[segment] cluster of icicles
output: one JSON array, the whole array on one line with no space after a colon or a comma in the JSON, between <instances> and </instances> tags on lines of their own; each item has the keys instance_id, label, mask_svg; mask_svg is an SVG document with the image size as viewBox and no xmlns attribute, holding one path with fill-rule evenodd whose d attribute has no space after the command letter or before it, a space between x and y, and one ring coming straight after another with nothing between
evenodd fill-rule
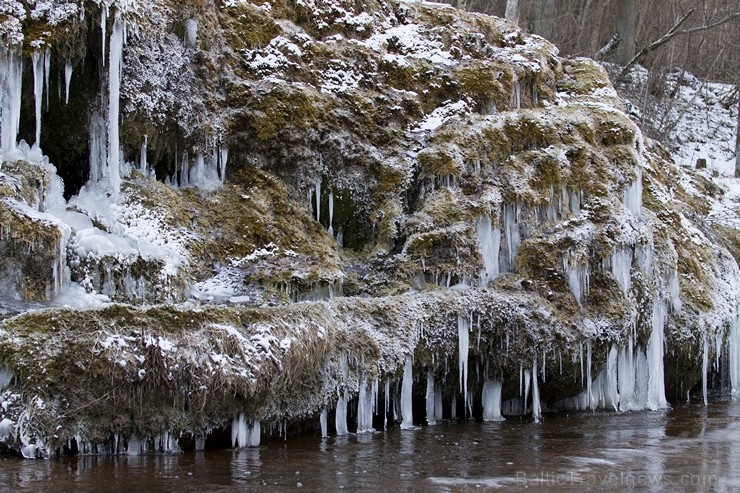
<instances>
[{"instance_id":1,"label":"cluster of icicles","mask_svg":"<svg viewBox=\"0 0 740 493\"><path fill-rule=\"evenodd\" d=\"M133 166L123 160L120 138L120 100L123 63L123 52L126 41L126 23L117 13L114 17L113 26L109 38L106 29L109 13L104 3L101 10L102 48L102 65L107 67L107 87L101 87L101 97L107 91L107 107L92 113L89 124L89 185L101 187L112 192L114 197L118 196L121 184L122 170L126 171ZM0 149L0 158L13 156L17 145L21 111L23 60L20 47L8 48L0 46ZM175 162L175 173L164 181L169 185L185 187L195 186L209 190L224 184L229 149L221 145L220 138L206 139L205 148L213 150L211 157L198 152L194 159L190 159L187 152L183 153L180 163ZM35 146L41 148L41 128L43 103L49 108L49 81L52 58L50 48L36 49L32 55L35 111ZM153 173L147 163L147 138L145 135L138 158L138 169L147 176ZM64 67L65 92L64 101L68 104L73 68L71 61L67 60ZM194 35L194 27L189 25L188 36ZM188 37L184 43L192 42Z\"/></svg>"}]
</instances>

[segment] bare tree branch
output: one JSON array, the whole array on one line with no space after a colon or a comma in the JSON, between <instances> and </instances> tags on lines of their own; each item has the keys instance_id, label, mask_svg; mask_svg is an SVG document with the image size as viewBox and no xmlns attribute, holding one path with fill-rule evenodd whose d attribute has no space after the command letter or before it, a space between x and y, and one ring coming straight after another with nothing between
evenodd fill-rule
<instances>
[{"instance_id":1,"label":"bare tree branch","mask_svg":"<svg viewBox=\"0 0 740 493\"><path fill-rule=\"evenodd\" d=\"M606 44L602 48L598 50L594 56L594 60L601 60L605 58L615 50L619 44L621 37L619 33L615 33Z\"/></svg>"},{"instance_id":2,"label":"bare tree branch","mask_svg":"<svg viewBox=\"0 0 740 493\"><path fill-rule=\"evenodd\" d=\"M629 71L632 67L649 53L662 46L679 34L680 34L679 28L685 23L695 10L694 8L688 11L673 27L660 38L643 48L631 59L620 73L616 80L622 79Z\"/></svg>"},{"instance_id":3,"label":"bare tree branch","mask_svg":"<svg viewBox=\"0 0 740 493\"><path fill-rule=\"evenodd\" d=\"M691 34L708 30L719 26L729 22L735 19L740 18L740 10L720 20L710 24L680 31L675 35L680 35Z\"/></svg>"}]
</instances>

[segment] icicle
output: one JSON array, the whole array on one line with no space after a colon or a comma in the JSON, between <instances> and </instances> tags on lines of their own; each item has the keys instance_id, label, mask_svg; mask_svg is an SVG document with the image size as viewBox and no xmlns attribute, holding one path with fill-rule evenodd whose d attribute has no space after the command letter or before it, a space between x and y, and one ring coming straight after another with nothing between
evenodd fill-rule
<instances>
[{"instance_id":1,"label":"icicle","mask_svg":"<svg viewBox=\"0 0 740 493\"><path fill-rule=\"evenodd\" d=\"M140 455L142 452L142 444L138 436L134 434L128 439L127 444L127 455L134 456ZM79 441L78 443L78 450L79 448Z\"/></svg>"},{"instance_id":2,"label":"icicle","mask_svg":"<svg viewBox=\"0 0 740 493\"><path fill-rule=\"evenodd\" d=\"M543 347L542 362L542 369L541 371L542 375L542 383L546 382L546 352L544 348Z\"/></svg>"},{"instance_id":3,"label":"icicle","mask_svg":"<svg viewBox=\"0 0 740 493\"><path fill-rule=\"evenodd\" d=\"M333 223L334 200L334 196L333 191L330 191L329 196L329 219L328 234L332 237L334 236Z\"/></svg>"},{"instance_id":4,"label":"icicle","mask_svg":"<svg viewBox=\"0 0 740 493\"><path fill-rule=\"evenodd\" d=\"M107 36L106 33L106 29L108 13L108 8L106 4L102 4L101 7L101 21L100 19L102 38L102 66L105 67L106 63L106 40Z\"/></svg>"},{"instance_id":5,"label":"icicle","mask_svg":"<svg viewBox=\"0 0 740 493\"><path fill-rule=\"evenodd\" d=\"M535 355L532 370L532 414L535 422L539 422L541 415L541 406L538 386L537 369L537 358Z\"/></svg>"},{"instance_id":6,"label":"icicle","mask_svg":"<svg viewBox=\"0 0 740 493\"><path fill-rule=\"evenodd\" d=\"M628 247L618 247L613 250L611 257L611 270L624 295L627 295L631 289L631 275L632 253L632 249Z\"/></svg>"},{"instance_id":7,"label":"icicle","mask_svg":"<svg viewBox=\"0 0 740 493\"><path fill-rule=\"evenodd\" d=\"M142 173L146 176L148 175L147 152L147 134L144 135L144 140L141 147L140 154L140 169Z\"/></svg>"},{"instance_id":8,"label":"icicle","mask_svg":"<svg viewBox=\"0 0 740 493\"><path fill-rule=\"evenodd\" d=\"M116 15L110 41L109 80L108 136L108 161L109 183L115 196L120 192L120 150L119 125L120 88L123 48L123 24Z\"/></svg>"},{"instance_id":9,"label":"icicle","mask_svg":"<svg viewBox=\"0 0 740 493\"><path fill-rule=\"evenodd\" d=\"M523 394L523 363L520 362L519 377L519 396L521 397Z\"/></svg>"},{"instance_id":10,"label":"icicle","mask_svg":"<svg viewBox=\"0 0 740 493\"><path fill-rule=\"evenodd\" d=\"M94 184L105 178L106 174L107 151L106 130L106 124L104 119L97 113L92 113L89 126L89 153L90 175L90 183Z\"/></svg>"},{"instance_id":11,"label":"icicle","mask_svg":"<svg viewBox=\"0 0 740 493\"><path fill-rule=\"evenodd\" d=\"M490 381L487 375L484 382L482 395L483 413L483 421L502 421L503 419L501 412L501 404L502 382L496 379Z\"/></svg>"},{"instance_id":12,"label":"icicle","mask_svg":"<svg viewBox=\"0 0 740 493\"><path fill-rule=\"evenodd\" d=\"M429 368L427 371L427 381L425 398L426 402L426 414L427 424L431 426L436 424L435 402L436 396L435 390L434 375L433 371Z\"/></svg>"},{"instance_id":13,"label":"icicle","mask_svg":"<svg viewBox=\"0 0 740 493\"><path fill-rule=\"evenodd\" d=\"M457 398L454 394L451 400L451 419L454 420L457 418Z\"/></svg>"},{"instance_id":14,"label":"icicle","mask_svg":"<svg viewBox=\"0 0 740 493\"><path fill-rule=\"evenodd\" d=\"M499 257L501 233L499 228L493 228L490 216L481 216L476 221L476 230L478 243L483 261L483 268L480 273L479 286L484 287L499 275Z\"/></svg>"},{"instance_id":15,"label":"icicle","mask_svg":"<svg viewBox=\"0 0 740 493\"><path fill-rule=\"evenodd\" d=\"M605 379L604 406L613 408L615 411L618 410L619 401L618 388L618 351L616 345L612 345L607 357L607 361Z\"/></svg>"},{"instance_id":16,"label":"icicle","mask_svg":"<svg viewBox=\"0 0 740 493\"><path fill-rule=\"evenodd\" d=\"M46 96L46 104L47 112L49 109L49 103L50 83L49 81L50 73L51 53L49 49L47 48L44 53L44 73Z\"/></svg>"},{"instance_id":17,"label":"icicle","mask_svg":"<svg viewBox=\"0 0 740 493\"><path fill-rule=\"evenodd\" d=\"M0 78L0 106L0 133L2 139L0 149L7 151L15 149L19 129L22 88L22 54L0 46L0 73L5 76Z\"/></svg>"},{"instance_id":18,"label":"icicle","mask_svg":"<svg viewBox=\"0 0 740 493\"><path fill-rule=\"evenodd\" d=\"M523 414L526 414L528 409L528 403L529 393L531 381L531 371L528 369L524 369L524 397Z\"/></svg>"},{"instance_id":19,"label":"icicle","mask_svg":"<svg viewBox=\"0 0 740 493\"><path fill-rule=\"evenodd\" d=\"M459 374L460 388L463 396L467 396L468 376L468 364L469 342L469 322L467 318L460 314L458 314L458 335L459 357L458 361L459 367Z\"/></svg>"},{"instance_id":20,"label":"icicle","mask_svg":"<svg viewBox=\"0 0 740 493\"><path fill-rule=\"evenodd\" d=\"M39 50L35 50L32 55L32 62L34 86L35 116L35 128L36 132L35 137L35 142L37 146L41 147L40 139L41 133L41 119L43 95L44 58L42 54Z\"/></svg>"},{"instance_id":21,"label":"icicle","mask_svg":"<svg viewBox=\"0 0 740 493\"><path fill-rule=\"evenodd\" d=\"M592 344L590 339L587 343L587 400L589 409L594 410L595 406L592 389Z\"/></svg>"},{"instance_id":22,"label":"icicle","mask_svg":"<svg viewBox=\"0 0 740 493\"><path fill-rule=\"evenodd\" d=\"M665 395L665 389L663 359L664 347L664 329L666 314L666 309L662 302L654 301L653 305L652 324L652 330L647 349L648 377L648 409L655 410L668 407Z\"/></svg>"},{"instance_id":23,"label":"icicle","mask_svg":"<svg viewBox=\"0 0 740 493\"><path fill-rule=\"evenodd\" d=\"M324 438L328 437L327 424L327 412L326 408L323 408L320 414L320 421L321 437Z\"/></svg>"},{"instance_id":24,"label":"icicle","mask_svg":"<svg viewBox=\"0 0 740 493\"><path fill-rule=\"evenodd\" d=\"M618 354L617 371L617 375L619 399L619 410L624 411L638 409L637 405L635 393L636 369L634 360L633 341L631 335L628 339L627 348L621 349Z\"/></svg>"},{"instance_id":25,"label":"icicle","mask_svg":"<svg viewBox=\"0 0 740 493\"><path fill-rule=\"evenodd\" d=\"M220 179L222 184L225 183L226 170L228 158L229 153L228 148L222 146L220 149Z\"/></svg>"},{"instance_id":26,"label":"icicle","mask_svg":"<svg viewBox=\"0 0 740 493\"><path fill-rule=\"evenodd\" d=\"M197 45L197 31L198 27L197 22L193 19L187 19L185 22L185 34L184 43L187 48L195 48Z\"/></svg>"},{"instance_id":27,"label":"icicle","mask_svg":"<svg viewBox=\"0 0 740 493\"><path fill-rule=\"evenodd\" d=\"M436 422L441 421L443 417L442 406L442 386L435 386L434 403L434 417Z\"/></svg>"},{"instance_id":28,"label":"icicle","mask_svg":"<svg viewBox=\"0 0 740 493\"><path fill-rule=\"evenodd\" d=\"M206 437L200 434L196 434L195 439L195 450L196 452L205 450L206 438Z\"/></svg>"},{"instance_id":29,"label":"icicle","mask_svg":"<svg viewBox=\"0 0 740 493\"><path fill-rule=\"evenodd\" d=\"M503 206L503 226L507 249L506 263L505 268L500 269L511 273L514 269L517 250L521 242L521 237L519 229L518 220L519 209L516 204L505 204Z\"/></svg>"},{"instance_id":30,"label":"icicle","mask_svg":"<svg viewBox=\"0 0 740 493\"><path fill-rule=\"evenodd\" d=\"M384 430L387 430L387 418L390 407L390 379L386 379L384 387L385 404L384 409Z\"/></svg>"},{"instance_id":31,"label":"icicle","mask_svg":"<svg viewBox=\"0 0 740 493\"><path fill-rule=\"evenodd\" d=\"M564 270L566 274L570 289L578 304L581 305L588 293L590 278L590 270L588 260L582 260L578 258L569 251L563 258Z\"/></svg>"},{"instance_id":32,"label":"icicle","mask_svg":"<svg viewBox=\"0 0 740 493\"><path fill-rule=\"evenodd\" d=\"M580 363L581 379L581 384L583 387L584 381L584 373L583 352L583 346L582 342L580 342L579 347L579 359Z\"/></svg>"},{"instance_id":33,"label":"icicle","mask_svg":"<svg viewBox=\"0 0 740 493\"><path fill-rule=\"evenodd\" d=\"M260 421L255 421L248 425L248 433L246 446L251 447L257 447L260 445L261 433L261 425Z\"/></svg>"},{"instance_id":34,"label":"icicle","mask_svg":"<svg viewBox=\"0 0 740 493\"><path fill-rule=\"evenodd\" d=\"M642 197L643 193L642 180L642 168L638 165L636 169L636 179L624 190L623 199L624 203L634 216L639 218L642 214Z\"/></svg>"},{"instance_id":35,"label":"icicle","mask_svg":"<svg viewBox=\"0 0 740 493\"><path fill-rule=\"evenodd\" d=\"M357 410L358 426L357 433L373 432L374 430L372 426L373 410L373 387L368 385L366 373L362 371L358 394L358 405Z\"/></svg>"},{"instance_id":36,"label":"icicle","mask_svg":"<svg viewBox=\"0 0 740 493\"><path fill-rule=\"evenodd\" d=\"M246 419L245 413L242 412L232 420L232 447L244 448L248 446L249 440L251 437L251 431Z\"/></svg>"},{"instance_id":37,"label":"icicle","mask_svg":"<svg viewBox=\"0 0 740 493\"><path fill-rule=\"evenodd\" d=\"M401 395L401 412L402 420L401 429L409 430L415 428L413 424L412 405L412 385L413 381L412 366L412 355L406 355L405 360L403 377Z\"/></svg>"},{"instance_id":38,"label":"icicle","mask_svg":"<svg viewBox=\"0 0 740 493\"><path fill-rule=\"evenodd\" d=\"M337 402L336 406L335 423L337 435L344 435L348 433L347 424L347 402L348 400L346 392L342 392ZM347 382L348 374L348 369L347 356L343 354L340 358L340 369L343 376L343 381Z\"/></svg>"},{"instance_id":39,"label":"icicle","mask_svg":"<svg viewBox=\"0 0 740 493\"><path fill-rule=\"evenodd\" d=\"M321 189L322 177L320 176L316 179L315 185L316 207L316 218L317 222L320 222L320 213L321 193Z\"/></svg>"},{"instance_id":40,"label":"icicle","mask_svg":"<svg viewBox=\"0 0 740 493\"><path fill-rule=\"evenodd\" d=\"M708 345L706 333L704 333L702 340L703 349L702 362L702 391L704 406L708 405L708 377L707 379L709 357L708 350Z\"/></svg>"},{"instance_id":41,"label":"icicle","mask_svg":"<svg viewBox=\"0 0 740 493\"><path fill-rule=\"evenodd\" d=\"M731 384L731 389L733 398L740 398L740 305L735 308L735 315L731 323L729 339L730 380Z\"/></svg>"},{"instance_id":42,"label":"icicle","mask_svg":"<svg viewBox=\"0 0 740 493\"><path fill-rule=\"evenodd\" d=\"M71 61L67 60L65 64L65 74L64 72L65 80L65 104L68 104L69 98L71 79L73 71L73 67Z\"/></svg>"},{"instance_id":43,"label":"icicle","mask_svg":"<svg viewBox=\"0 0 740 493\"><path fill-rule=\"evenodd\" d=\"M671 312L676 314L680 314L682 310L682 303L680 297L680 287L679 283L677 270L674 270L669 277L669 284L671 300Z\"/></svg>"}]
</instances>

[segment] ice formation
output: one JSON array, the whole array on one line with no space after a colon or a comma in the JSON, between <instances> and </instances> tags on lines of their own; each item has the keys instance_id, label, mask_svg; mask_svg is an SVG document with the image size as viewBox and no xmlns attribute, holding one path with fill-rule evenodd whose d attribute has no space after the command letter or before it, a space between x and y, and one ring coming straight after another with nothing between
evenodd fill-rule
<instances>
[{"instance_id":1,"label":"ice formation","mask_svg":"<svg viewBox=\"0 0 740 493\"><path fill-rule=\"evenodd\" d=\"M475 113L468 94L464 101L436 101L425 115L414 115L418 94L433 97L424 87L382 94L385 83L367 85L384 97L408 123L396 134L392 124L385 128L391 138L363 140L362 132L350 129L355 117L390 117L354 101L364 88L347 60L331 59L336 66L321 73L309 71L311 42L342 45L343 38L314 39L301 27L261 46L225 51L229 89L209 79L219 97L183 98L177 82L187 86L199 76L192 62L219 52L199 16L184 21L184 30L156 63L171 62L178 80L159 81L157 66L135 67L153 49L139 23L145 15L126 16L130 2L94 2L99 5L103 68L95 81L101 85L82 126L89 133L89 183L66 204L61 193L61 182L40 148L44 100L48 109L51 50L43 44L26 49L34 86L25 88L30 109L33 95L33 115L23 115L28 134L35 116L35 144L17 143L21 107L21 48L0 48L0 137L4 167L24 170L2 176L3 193L31 198L4 198L1 204L21 225L3 225L0 242L16 241L15 230L47 226L61 235L47 266L45 337L66 337L67 312L55 309L81 294L80 306L120 298L149 304L151 291L172 289L171 299L138 309L118 304L83 325L103 339L87 340L97 358L109 358L114 381L149 382L157 371L167 370L165 386L180 379L202 378L203 385L189 389L178 408L189 409L191 393L208 396L194 408L211 403L211 394L228 387L226 399L249 399L301 360L297 375L322 378L321 393L281 392L284 403L265 393L263 407L189 430L158 424L153 435L112 433L110 440L90 441L82 431L65 439L82 454L175 452L187 432L201 451L211 427L231 424L232 447L260 445L261 420L317 419L323 437L328 436L328 405L335 405L336 434L348 434L348 422L356 418L358 433L371 432L378 407L378 378L384 380L384 427L390 414L413 430L412 385L426 379L426 423L441 422L443 403L451 405L450 418L501 420L504 414L530 414L539 421L545 408L629 410L667 407L663 357L679 333L701 348L702 396L707 403L709 375L728 359L732 392L740 396L740 339L737 313L729 325L726 314L737 294L737 270L726 251L716 246L682 195L700 197L692 177L661 160L640 141L639 132L610 102L607 89L563 89L594 68L586 61L560 59L545 41L494 23L526 43L491 47L503 63L517 67L494 101L482 102ZM427 38L420 23L399 24L389 17L368 38L352 37L352 51L397 68L414 69L417 62L454 75L461 59L437 39ZM56 432L33 435L29 424L35 411L38 425L51 412L37 402L12 403L0 394L0 406L27 412L0 417L0 439L27 457L49 456ZM128 136L125 118L138 111L128 83L173 83L147 92L145 114L178 121L176 142L161 144L170 134ZM0 342L10 359L25 350L26 328L9 317L0 324ZM79 58L55 63L61 105L61 77L68 105L73 72L81 87L90 88ZM236 132L224 121L221 98L250 100L249 109L229 106L229 115L246 120ZM372 232L359 248L335 249L352 235L343 220ZM594 162L614 163L613 176L603 176L606 190L593 190ZM234 220L234 232L215 227L220 217L209 210L250 216L248 225ZM534 185L527 173L535 165L553 165L553 179ZM233 184L224 188L229 143L240 163ZM351 275L355 295L334 299L334 282ZM314 236L303 220L316 218L337 243ZM706 289L716 307L703 313L692 283ZM580 384L578 394L555 401L559 383ZM519 395L504 395L503 381L519 372ZM584 165L584 177L574 175L581 147L594 161ZM44 353L26 357L45 372L53 356ZM0 365L0 388L21 385ZM684 265L705 251L696 279ZM570 65L562 79L542 59ZM42 250L33 236L28 243L9 245L27 252ZM160 90L174 99L177 113L153 95ZM244 79L228 66L230 53L236 53ZM569 128L578 148L559 138L558 129ZM581 305L563 317L561 298ZM294 208L292 194L307 190L307 201ZM467 70L477 55L459 46ZM428 5L410 3L406 14L412 18ZM169 188L153 180L167 166ZM154 33L162 51L171 33ZM70 269L78 269L79 283L69 288ZM643 180L653 199L643 207ZM678 225L664 219L679 209ZM137 162L142 175L125 176ZM75 311L75 325L91 308ZM228 317L228 324L211 324L211 318ZM151 309L163 316L136 318ZM202 242L212 232L226 239ZM67 340L55 339L49 347L61 347ZM395 142L385 149L376 140Z\"/></svg>"},{"instance_id":2,"label":"ice formation","mask_svg":"<svg viewBox=\"0 0 740 493\"><path fill-rule=\"evenodd\" d=\"M22 80L22 55L13 49L0 47L0 86L2 90L0 94L1 109L0 114L1 122L0 127L1 141L0 150L8 152L15 149L19 128L20 116Z\"/></svg>"},{"instance_id":3,"label":"ice formation","mask_svg":"<svg viewBox=\"0 0 740 493\"><path fill-rule=\"evenodd\" d=\"M259 421L255 421L249 420L244 412L242 412L235 416L232 422L232 447L237 448L256 447L260 445L261 425ZM175 450L171 439L165 440L162 438L162 452L171 452ZM167 451L163 448L166 443L168 447Z\"/></svg>"},{"instance_id":4,"label":"ice formation","mask_svg":"<svg viewBox=\"0 0 740 493\"><path fill-rule=\"evenodd\" d=\"M71 82L73 71L73 66L70 60L67 60L65 64L65 70L64 74L65 84L65 104L69 104L69 97Z\"/></svg>"},{"instance_id":5,"label":"ice formation","mask_svg":"<svg viewBox=\"0 0 740 493\"><path fill-rule=\"evenodd\" d=\"M461 314L458 314L458 358L459 376L460 390L463 396L466 396L468 391L468 370L469 344L469 334L470 324L468 319Z\"/></svg>"},{"instance_id":6,"label":"ice formation","mask_svg":"<svg viewBox=\"0 0 740 493\"><path fill-rule=\"evenodd\" d=\"M665 396L665 384L663 360L664 350L664 330L666 318L666 307L661 301L655 301L653 305L652 322L652 329L650 338L647 345L648 395L648 399L647 408L653 410L669 407Z\"/></svg>"},{"instance_id":7,"label":"ice formation","mask_svg":"<svg viewBox=\"0 0 740 493\"><path fill-rule=\"evenodd\" d=\"M565 271L570 289L578 304L581 305L584 301L589 289L590 270L587 258L583 259L575 255L570 251L563 257L564 271Z\"/></svg>"},{"instance_id":8,"label":"ice formation","mask_svg":"<svg viewBox=\"0 0 740 493\"><path fill-rule=\"evenodd\" d=\"M623 195L623 199L624 203L634 216L638 218L642 216L642 196L643 192L642 177L642 169L639 165L636 169L636 178L626 188Z\"/></svg>"},{"instance_id":9,"label":"ice formation","mask_svg":"<svg viewBox=\"0 0 740 493\"><path fill-rule=\"evenodd\" d=\"M497 379L490 379L486 377L484 382L482 399L483 409L483 421L501 421L504 419L501 413L502 403L501 399L502 391L502 382Z\"/></svg>"},{"instance_id":10,"label":"ice formation","mask_svg":"<svg viewBox=\"0 0 740 493\"><path fill-rule=\"evenodd\" d=\"M347 419L347 409L348 401L347 390L341 391L337 401L335 416L335 426L337 435L343 435L348 434ZM340 369L344 379L346 380L348 376L348 364L346 355L342 355L340 362Z\"/></svg>"},{"instance_id":11,"label":"ice formation","mask_svg":"<svg viewBox=\"0 0 740 493\"><path fill-rule=\"evenodd\" d=\"M499 227L493 228L490 216L486 215L478 218L476 222L476 230L478 243L483 261L483 268L480 273L479 282L480 287L484 287L491 281L499 276L499 254L501 237L501 233Z\"/></svg>"},{"instance_id":12,"label":"ice formation","mask_svg":"<svg viewBox=\"0 0 740 493\"><path fill-rule=\"evenodd\" d=\"M375 409L375 405L378 389L378 383L375 379L371 385L367 380L367 375L363 374L360 380L360 386L357 399L358 401L357 413L358 423L357 433L365 433L375 431L373 427L373 416Z\"/></svg>"},{"instance_id":13,"label":"ice formation","mask_svg":"<svg viewBox=\"0 0 740 493\"><path fill-rule=\"evenodd\" d=\"M121 180L120 169L121 162L120 149L119 122L121 76L124 39L124 25L116 14L110 39L110 50L108 78L108 95L109 99L107 127L108 133L108 152L107 157L108 183L113 193L117 195L120 191Z\"/></svg>"},{"instance_id":14,"label":"ice formation","mask_svg":"<svg viewBox=\"0 0 740 493\"><path fill-rule=\"evenodd\" d=\"M436 395L434 377L433 371L430 368L427 372L425 401L426 405L426 416L427 424L431 426L436 424L436 414L435 410L436 402Z\"/></svg>"},{"instance_id":15,"label":"ice formation","mask_svg":"<svg viewBox=\"0 0 740 493\"><path fill-rule=\"evenodd\" d=\"M732 392L733 396L740 398L740 304L735 309L735 313L732 322L729 335L729 357L730 361L729 368L730 377Z\"/></svg>"},{"instance_id":16,"label":"ice formation","mask_svg":"<svg viewBox=\"0 0 740 493\"><path fill-rule=\"evenodd\" d=\"M406 355L405 359L401 392L401 416L402 418L401 429L410 430L415 429L413 423L412 400L413 370L413 363L411 355Z\"/></svg>"}]
</instances>

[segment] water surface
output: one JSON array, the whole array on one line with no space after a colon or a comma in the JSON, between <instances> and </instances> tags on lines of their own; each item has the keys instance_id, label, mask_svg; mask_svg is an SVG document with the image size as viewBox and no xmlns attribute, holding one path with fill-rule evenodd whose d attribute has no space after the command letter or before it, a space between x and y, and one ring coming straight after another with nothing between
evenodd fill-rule
<instances>
[{"instance_id":1,"label":"water surface","mask_svg":"<svg viewBox=\"0 0 740 493\"><path fill-rule=\"evenodd\" d=\"M265 441L260 448L237 450L211 450L173 455L69 457L33 461L10 458L0 461L0 491L99 492L136 492L319 491L433 491L446 492L491 490L568 492L573 491L740 491L740 402L722 401L708 405L683 405L661 412L591 413L546 415L541 423L512 418L500 423L444 423L414 431L401 431L397 426L383 432L327 438L310 437Z\"/></svg>"}]
</instances>

